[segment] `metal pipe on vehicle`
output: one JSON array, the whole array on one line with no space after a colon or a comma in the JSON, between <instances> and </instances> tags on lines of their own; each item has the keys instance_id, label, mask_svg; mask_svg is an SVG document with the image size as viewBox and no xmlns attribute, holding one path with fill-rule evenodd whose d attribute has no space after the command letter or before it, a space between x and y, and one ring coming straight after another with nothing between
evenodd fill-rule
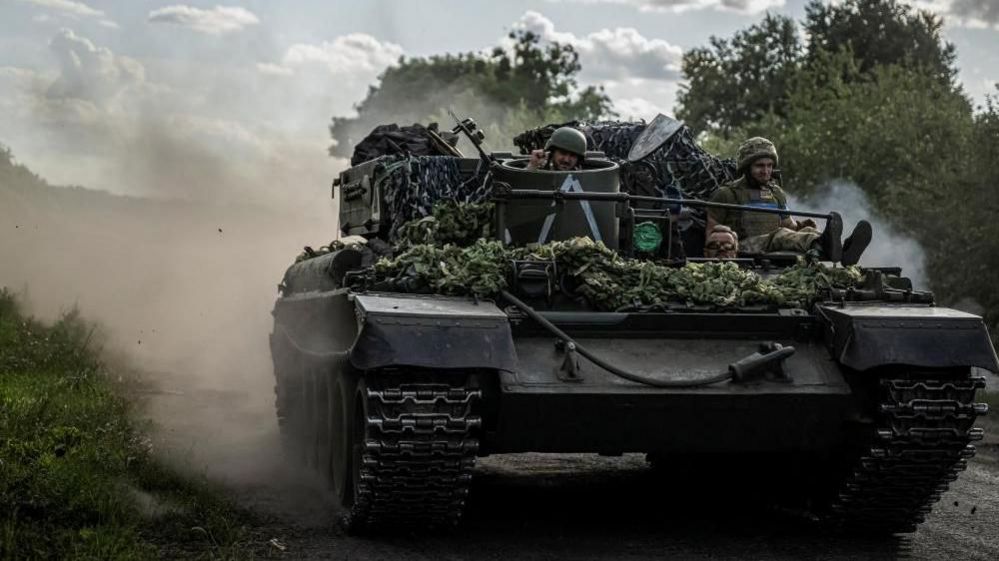
<instances>
[{"instance_id":1,"label":"metal pipe on vehicle","mask_svg":"<svg viewBox=\"0 0 999 561\"><path fill-rule=\"evenodd\" d=\"M684 205L694 207L729 209L770 214L790 215L810 218L829 219L831 214L792 210L788 209L772 209L725 203L721 203L691 199L679 199L632 195L625 193L603 193L547 191L520 189L513 189L493 195L495 198L520 199L535 199L609 201L648 202L671 205Z\"/></svg>"},{"instance_id":2,"label":"metal pipe on vehicle","mask_svg":"<svg viewBox=\"0 0 999 561\"><path fill-rule=\"evenodd\" d=\"M597 366L621 378L638 383L655 387L674 388L688 388L705 386L733 379L733 373L730 369L702 379L688 380L658 379L630 372L617 367L595 355L570 337L564 332L528 305L506 290L501 290L501 295L507 300L566 344L566 348L571 348L588 359Z\"/></svg>"}]
</instances>

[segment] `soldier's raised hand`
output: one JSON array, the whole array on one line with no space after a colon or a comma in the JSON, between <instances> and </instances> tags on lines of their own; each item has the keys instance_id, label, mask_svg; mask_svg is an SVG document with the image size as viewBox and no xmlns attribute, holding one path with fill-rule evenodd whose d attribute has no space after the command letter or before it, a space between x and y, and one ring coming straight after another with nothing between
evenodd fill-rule
<instances>
[{"instance_id":1,"label":"soldier's raised hand","mask_svg":"<svg viewBox=\"0 0 999 561\"><path fill-rule=\"evenodd\" d=\"M544 150L540 149L536 149L530 152L530 159L527 166L528 169L540 169L545 163L547 159L546 155Z\"/></svg>"}]
</instances>

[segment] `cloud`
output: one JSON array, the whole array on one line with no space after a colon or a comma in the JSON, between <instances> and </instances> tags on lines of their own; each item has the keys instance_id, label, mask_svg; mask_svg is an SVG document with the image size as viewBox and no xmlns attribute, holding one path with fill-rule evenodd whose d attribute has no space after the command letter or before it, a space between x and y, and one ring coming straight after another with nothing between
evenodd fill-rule
<instances>
[{"instance_id":1,"label":"cloud","mask_svg":"<svg viewBox=\"0 0 999 561\"><path fill-rule=\"evenodd\" d=\"M606 28L582 36L557 30L553 22L538 12L528 11L511 27L533 32L546 41L571 45L579 54L581 67L580 78L581 85L596 84L603 86L611 101L613 110L622 118L653 118L657 112L668 113L676 94L682 58L682 49L662 39L646 37L633 28ZM513 44L509 38L503 38L501 44L508 48Z\"/></svg>"},{"instance_id":2,"label":"cloud","mask_svg":"<svg viewBox=\"0 0 999 561\"><path fill-rule=\"evenodd\" d=\"M243 30L247 26L259 24L260 21L255 14L241 7L217 6L209 11L185 5L173 5L151 11L148 17L148 21L154 23L164 23L181 25L202 33L217 35Z\"/></svg>"},{"instance_id":3,"label":"cloud","mask_svg":"<svg viewBox=\"0 0 999 561\"><path fill-rule=\"evenodd\" d=\"M547 0L551 2L568 2L592 4L598 4L602 3L631 5L642 11L664 11L677 13L709 9L747 14L753 14L765 11L772 8L779 8L785 6L785 0Z\"/></svg>"},{"instance_id":4,"label":"cloud","mask_svg":"<svg viewBox=\"0 0 999 561\"><path fill-rule=\"evenodd\" d=\"M83 3L70 0L21 0L29 3L54 10L65 14L77 16L90 17L103 17L104 15L102 11L94 9Z\"/></svg>"},{"instance_id":5,"label":"cloud","mask_svg":"<svg viewBox=\"0 0 999 561\"><path fill-rule=\"evenodd\" d=\"M0 142L10 142L13 137L10 131L3 125L13 120L30 118L32 91L38 90L37 83L41 80L36 70L9 66L0 67L0 113L5 116L4 122L0 122Z\"/></svg>"},{"instance_id":6,"label":"cloud","mask_svg":"<svg viewBox=\"0 0 999 561\"><path fill-rule=\"evenodd\" d=\"M288 124L293 120L321 136L315 142L329 144L328 129L324 126L314 128L315 124L327 122L331 116L351 116L356 114L355 104L363 99L369 88L386 68L395 64L406 53L401 46L361 33L352 33L318 43L299 43L288 46L277 61L260 61L256 63L257 89L263 93L260 103L266 100L276 106L286 107L282 116ZM288 107L287 99L296 99L295 107Z\"/></svg>"},{"instance_id":7,"label":"cloud","mask_svg":"<svg viewBox=\"0 0 999 561\"><path fill-rule=\"evenodd\" d=\"M612 108L621 119L634 120L640 119L651 120L658 113L672 115L671 106L673 105L678 88L678 82L661 80L629 79L606 81L602 83L612 103Z\"/></svg>"},{"instance_id":8,"label":"cloud","mask_svg":"<svg viewBox=\"0 0 999 561\"><path fill-rule=\"evenodd\" d=\"M364 33L351 33L320 44L309 44L301 43L292 45L285 51L280 65L267 65L259 69L264 72L279 73L281 69L293 71L304 67L317 66L325 68L330 74L372 74L381 72L384 68L395 63L404 53L403 48L394 43L384 42Z\"/></svg>"},{"instance_id":9,"label":"cloud","mask_svg":"<svg viewBox=\"0 0 999 561\"><path fill-rule=\"evenodd\" d=\"M663 109L647 99L639 97L631 98L618 98L613 101L613 107L615 111L622 119L629 120L638 120L640 119L651 120L657 113L664 112Z\"/></svg>"},{"instance_id":10,"label":"cloud","mask_svg":"<svg viewBox=\"0 0 999 561\"><path fill-rule=\"evenodd\" d=\"M59 63L60 69L59 77L47 88L46 95L49 99L75 99L88 101L105 106L116 98L125 89L142 84L145 79L143 66L138 62L127 57L117 56L106 48L96 46L88 39L78 36L71 30L62 28L50 42L50 47Z\"/></svg>"},{"instance_id":11,"label":"cloud","mask_svg":"<svg viewBox=\"0 0 999 561\"><path fill-rule=\"evenodd\" d=\"M966 22L970 25L975 26L999 28L999 2L996 0L954 0L951 4L950 9L950 13L962 21Z\"/></svg>"},{"instance_id":12,"label":"cloud","mask_svg":"<svg viewBox=\"0 0 999 561\"><path fill-rule=\"evenodd\" d=\"M36 5L53 11L65 17L76 19L83 18L90 18L97 19L99 24L103 26L116 29L119 28L118 24L106 17L103 11L92 8L84 3L71 0L22 0L21 1ZM34 21L41 23L49 22L51 18L46 13L35 17Z\"/></svg>"},{"instance_id":13,"label":"cloud","mask_svg":"<svg viewBox=\"0 0 999 561\"><path fill-rule=\"evenodd\" d=\"M336 111L349 112L380 68L332 77L326 61L313 65L306 56L289 56L289 62L299 66L264 65L264 69L291 75L279 80L242 60L214 63L150 59L144 63L120 55L71 29L61 29L51 38L49 51L55 64L44 69L0 65L0 141L12 142L12 149L37 172L54 184L75 184L129 194L221 202L234 201L312 209L342 162L328 158L328 120ZM392 61L400 51L390 48ZM368 68L360 62L354 68Z\"/></svg>"},{"instance_id":14,"label":"cloud","mask_svg":"<svg viewBox=\"0 0 999 561\"><path fill-rule=\"evenodd\" d=\"M682 49L663 40L645 37L634 28L603 29L584 36L577 36L572 33L557 31L553 22L538 12L528 11L514 25L514 29L524 29L535 33L545 40L571 45L579 52L584 77L597 80L639 78L658 80L675 80L679 79Z\"/></svg>"},{"instance_id":15,"label":"cloud","mask_svg":"<svg viewBox=\"0 0 999 561\"><path fill-rule=\"evenodd\" d=\"M916 8L926 10L943 16L946 22L953 25L972 28L988 28L999 29L999 1L995 0L901 0Z\"/></svg>"},{"instance_id":16,"label":"cloud","mask_svg":"<svg viewBox=\"0 0 999 561\"><path fill-rule=\"evenodd\" d=\"M35 78L37 75L35 71L28 69L10 66L0 67L0 84L8 80L14 83L22 83L27 82Z\"/></svg>"},{"instance_id":17,"label":"cloud","mask_svg":"<svg viewBox=\"0 0 999 561\"><path fill-rule=\"evenodd\" d=\"M257 63L256 67L259 72L264 75L283 76L293 76L295 71L290 68L282 66L278 64L268 63Z\"/></svg>"}]
</instances>

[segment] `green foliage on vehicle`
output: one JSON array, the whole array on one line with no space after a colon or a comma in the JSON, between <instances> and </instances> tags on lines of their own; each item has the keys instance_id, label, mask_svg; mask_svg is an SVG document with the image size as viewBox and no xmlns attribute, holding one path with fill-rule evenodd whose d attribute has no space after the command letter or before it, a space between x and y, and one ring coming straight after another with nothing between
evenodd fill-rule
<instances>
[{"instance_id":1,"label":"green foliage on vehicle","mask_svg":"<svg viewBox=\"0 0 999 561\"><path fill-rule=\"evenodd\" d=\"M729 262L694 264L676 267L645 260L623 257L600 242L579 238L523 247L508 247L498 241L478 238L467 244L471 232L483 231L492 205L469 205L447 202L434 206L434 216L411 222L403 228L407 241L393 259L383 258L375 264L375 276L397 290L483 297L493 297L508 286L513 262L527 260L552 262L566 278L573 294L584 297L595 309L610 311L624 307L675 304L739 307L762 305L774 307L807 307L827 288L845 288L855 285L862 278L858 267L838 268L803 261L769 280Z\"/></svg>"},{"instance_id":2,"label":"green foliage on vehicle","mask_svg":"<svg viewBox=\"0 0 999 561\"><path fill-rule=\"evenodd\" d=\"M398 234L401 246L406 247L422 244L446 244L469 245L479 238L486 236L493 208L493 204L465 204L452 201L442 201L435 204L431 215L418 220L408 222L401 227Z\"/></svg>"}]
</instances>

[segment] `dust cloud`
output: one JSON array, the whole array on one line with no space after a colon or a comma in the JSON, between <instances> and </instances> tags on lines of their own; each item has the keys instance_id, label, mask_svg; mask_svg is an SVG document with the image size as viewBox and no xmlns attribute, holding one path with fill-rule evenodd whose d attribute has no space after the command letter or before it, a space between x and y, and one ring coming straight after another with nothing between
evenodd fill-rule
<instances>
[{"instance_id":1,"label":"dust cloud","mask_svg":"<svg viewBox=\"0 0 999 561\"><path fill-rule=\"evenodd\" d=\"M85 317L104 326L107 355L124 356L151 387L139 410L154 421L154 450L176 464L226 481L253 481L274 476L276 466L283 462L278 448L273 403L273 374L268 345L272 308L283 272L305 245L320 246L336 238L336 219L327 181L314 186L314 203L308 211L295 204L250 205L239 202L202 202L127 197L79 188L0 185L0 285L23 294L31 312L47 320L76 305ZM271 199L281 199L278 186Z\"/></svg>"},{"instance_id":2,"label":"dust cloud","mask_svg":"<svg viewBox=\"0 0 999 561\"><path fill-rule=\"evenodd\" d=\"M867 220L872 224L873 236L871 243L860 259L861 266L901 266L903 275L911 279L915 288L928 289L924 251L916 241L903 235L890 225L886 220L872 212L872 207L865 194L856 184L844 181L833 181L823 187L814 195L805 199L799 199L789 194L788 206L796 210L816 212L836 211L842 215L844 222L843 238L849 235L860 220Z\"/></svg>"}]
</instances>

